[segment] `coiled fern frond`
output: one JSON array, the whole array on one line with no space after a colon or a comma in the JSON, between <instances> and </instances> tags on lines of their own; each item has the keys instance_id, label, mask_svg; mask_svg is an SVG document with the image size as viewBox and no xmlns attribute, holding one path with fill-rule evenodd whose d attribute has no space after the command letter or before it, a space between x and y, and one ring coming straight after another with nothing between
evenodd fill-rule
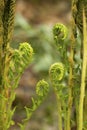
<instances>
[{"instance_id":1,"label":"coiled fern frond","mask_svg":"<svg viewBox=\"0 0 87 130\"><path fill-rule=\"evenodd\" d=\"M58 39L61 40L59 39L63 40L66 39L68 32L68 31L65 25L58 23L54 25L53 30L54 39L57 41Z\"/></svg>"},{"instance_id":2,"label":"coiled fern frond","mask_svg":"<svg viewBox=\"0 0 87 130\"><path fill-rule=\"evenodd\" d=\"M21 130L25 130L26 129L26 125L29 120L31 117L33 113L40 105L43 101L47 95L49 91L49 85L45 80L41 80L37 83L36 87L36 91L37 97L36 98L32 98L32 107L31 108L25 107L26 113L26 118L22 120L22 124L19 123L19 125L21 129Z\"/></svg>"},{"instance_id":3,"label":"coiled fern frond","mask_svg":"<svg viewBox=\"0 0 87 130\"><path fill-rule=\"evenodd\" d=\"M10 62L9 73L8 71L10 82L11 80L11 85L14 83L12 82L16 83L16 82L20 77L24 70L29 64L32 58L33 53L33 49L32 48L29 44L25 42L25 43L20 44L19 49L20 50L15 49L13 52L12 57Z\"/></svg>"},{"instance_id":4,"label":"coiled fern frond","mask_svg":"<svg viewBox=\"0 0 87 130\"><path fill-rule=\"evenodd\" d=\"M44 80L42 80L38 82L36 86L36 94L41 97L42 97L46 96L49 90L49 86L47 82Z\"/></svg>"},{"instance_id":5,"label":"coiled fern frond","mask_svg":"<svg viewBox=\"0 0 87 130\"><path fill-rule=\"evenodd\" d=\"M66 26L62 24L58 23L54 25L53 30L53 34L55 42L55 44L59 53L61 58L64 63L65 64L66 64L67 58L67 42L65 42L65 41L68 36L68 30Z\"/></svg>"},{"instance_id":6,"label":"coiled fern frond","mask_svg":"<svg viewBox=\"0 0 87 130\"><path fill-rule=\"evenodd\" d=\"M41 80L37 82L39 83L36 84L36 90L37 98L36 99L32 98L32 107L31 108L27 108L27 117L28 115L27 119L29 120L29 119L33 113L33 111L35 111L45 98L47 95L49 91L49 85L45 80Z\"/></svg>"},{"instance_id":7,"label":"coiled fern frond","mask_svg":"<svg viewBox=\"0 0 87 130\"><path fill-rule=\"evenodd\" d=\"M64 65L60 62L61 63L55 63L52 65L51 66L49 72L50 77L53 84L54 85L58 85L59 81L61 81L63 79L65 71Z\"/></svg>"}]
</instances>

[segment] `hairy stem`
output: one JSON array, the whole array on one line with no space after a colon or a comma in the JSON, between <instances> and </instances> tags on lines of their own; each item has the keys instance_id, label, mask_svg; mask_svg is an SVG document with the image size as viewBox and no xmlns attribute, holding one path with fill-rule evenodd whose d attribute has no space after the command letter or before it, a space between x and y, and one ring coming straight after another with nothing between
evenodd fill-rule
<instances>
[{"instance_id":1,"label":"hairy stem","mask_svg":"<svg viewBox=\"0 0 87 130\"><path fill-rule=\"evenodd\" d=\"M72 102L73 96L72 98L72 93L73 81L72 83L73 77L73 70L74 60L73 59L74 55L74 51L73 47L75 42L75 37L74 39L73 31L71 37L71 42L70 55L70 62L69 75L69 79L68 83L69 87L69 93L68 102L68 106L67 119L67 130L71 130L71 124L70 126L71 116L72 106Z\"/></svg>"}]
</instances>

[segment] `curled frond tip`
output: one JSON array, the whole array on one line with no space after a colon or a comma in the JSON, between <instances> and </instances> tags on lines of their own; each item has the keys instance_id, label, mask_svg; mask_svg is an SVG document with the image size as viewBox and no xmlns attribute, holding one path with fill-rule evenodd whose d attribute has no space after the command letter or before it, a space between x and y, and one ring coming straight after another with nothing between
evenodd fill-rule
<instances>
[{"instance_id":1,"label":"curled frond tip","mask_svg":"<svg viewBox=\"0 0 87 130\"><path fill-rule=\"evenodd\" d=\"M24 43L20 43L19 50L22 54L25 54L29 56L30 57L32 57L33 51L33 49L29 43L25 42Z\"/></svg>"},{"instance_id":2,"label":"curled frond tip","mask_svg":"<svg viewBox=\"0 0 87 130\"><path fill-rule=\"evenodd\" d=\"M58 23L54 25L53 30L54 39L56 40L59 39L63 40L67 37L68 31L65 25Z\"/></svg>"},{"instance_id":3,"label":"curled frond tip","mask_svg":"<svg viewBox=\"0 0 87 130\"><path fill-rule=\"evenodd\" d=\"M50 77L53 84L56 85L57 85L58 82L59 84L59 80L60 82L63 78L65 70L64 66L60 61L59 63L55 63L52 65L51 66L49 72Z\"/></svg>"},{"instance_id":4,"label":"curled frond tip","mask_svg":"<svg viewBox=\"0 0 87 130\"><path fill-rule=\"evenodd\" d=\"M37 83L36 88L36 94L41 97L42 97L46 96L49 90L49 85L45 80L41 80Z\"/></svg>"}]
</instances>

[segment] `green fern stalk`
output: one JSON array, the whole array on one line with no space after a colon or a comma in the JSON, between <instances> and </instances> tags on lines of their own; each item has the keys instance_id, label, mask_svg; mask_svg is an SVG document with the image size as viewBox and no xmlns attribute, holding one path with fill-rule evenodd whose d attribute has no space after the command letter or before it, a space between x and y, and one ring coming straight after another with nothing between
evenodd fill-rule
<instances>
[{"instance_id":1,"label":"green fern stalk","mask_svg":"<svg viewBox=\"0 0 87 130\"><path fill-rule=\"evenodd\" d=\"M8 31L9 26L13 28L14 19L15 1L9 0L11 1L7 0L4 0L6 1L1 0L0 3L0 94L2 98L1 97L0 104L0 118L1 116L0 121L0 130L6 130L6 122L7 118L6 120L7 116L6 117L7 112L6 114L8 104L8 100L7 100L9 97L7 84L8 80L8 76L9 62L7 62L9 58L10 54L10 51L8 45L9 47L9 43L11 39L11 37L9 37L9 34L13 33L10 31ZM9 15L12 13L14 15ZM11 13L10 11L11 9Z\"/></svg>"},{"instance_id":2,"label":"green fern stalk","mask_svg":"<svg viewBox=\"0 0 87 130\"><path fill-rule=\"evenodd\" d=\"M70 65L69 70L69 78L68 82L69 90L68 105L67 116L67 130L71 130L71 117L72 111L73 97L73 87L74 85L73 80L74 76L73 78L74 74L74 71L73 73L74 69L74 61L75 51L74 53L75 49L74 51L76 44L76 35L77 37L76 26L73 18L72 16L71 26L71 30L72 28L71 33L71 37L70 52L69 61ZM72 12L73 10L73 1L72 3ZM73 16L73 11L72 14Z\"/></svg>"},{"instance_id":3,"label":"green fern stalk","mask_svg":"<svg viewBox=\"0 0 87 130\"><path fill-rule=\"evenodd\" d=\"M81 41L82 39L81 43L82 41L81 46L81 55L82 61L84 59L84 55L83 52L84 54L83 50L84 52L83 45L86 43L82 43L86 40L82 40L85 39L84 37L86 37L83 35L87 34L87 31L84 32L84 28L83 30L84 26L87 26L85 25L84 25L83 18L84 20L83 15L83 7L85 11L85 23L86 25L87 23L87 0L73 0L73 9L72 12L73 10L73 15L76 27L77 29L78 27L81 37ZM87 128L87 124L86 126L87 122L87 117L86 119L87 115L86 117L87 113L87 110L86 112L87 106L87 89L86 89L84 101L84 108L81 109L84 109L84 114L83 112L84 116L85 117L81 117L84 118L84 126L86 130ZM78 124L79 126L80 121ZM81 124L82 126L82 121Z\"/></svg>"},{"instance_id":4,"label":"green fern stalk","mask_svg":"<svg viewBox=\"0 0 87 130\"><path fill-rule=\"evenodd\" d=\"M49 70L49 75L53 86L56 94L57 99L58 113L58 126L59 130L63 130L63 119L62 115L63 113L62 108L65 108L65 106L63 106L62 101L63 99L64 101L63 96L63 88L62 81L64 77L65 71L64 65L61 63L55 63L52 65L51 66ZM65 112L64 114L66 114ZM65 123L65 120L64 121Z\"/></svg>"},{"instance_id":5,"label":"green fern stalk","mask_svg":"<svg viewBox=\"0 0 87 130\"><path fill-rule=\"evenodd\" d=\"M14 113L15 109L15 107L12 111L12 102L14 101L15 97L15 88L17 87L22 74L27 66L28 66L31 61L33 53L33 50L31 46L27 43L20 44L19 48L17 51L15 48L15 50L10 47L10 43L12 36L14 24L15 6L15 0L1 0L0 3L0 130L7 130L11 127L10 126L14 124L13 120L12 122L12 117Z\"/></svg>"},{"instance_id":6,"label":"green fern stalk","mask_svg":"<svg viewBox=\"0 0 87 130\"><path fill-rule=\"evenodd\" d=\"M83 56L82 69L81 85L80 91L80 95L79 108L79 123L78 130L82 130L83 128L83 109L84 103L85 89L86 84L85 83L86 76L87 62L87 30L86 21L85 12L83 9Z\"/></svg>"}]
</instances>

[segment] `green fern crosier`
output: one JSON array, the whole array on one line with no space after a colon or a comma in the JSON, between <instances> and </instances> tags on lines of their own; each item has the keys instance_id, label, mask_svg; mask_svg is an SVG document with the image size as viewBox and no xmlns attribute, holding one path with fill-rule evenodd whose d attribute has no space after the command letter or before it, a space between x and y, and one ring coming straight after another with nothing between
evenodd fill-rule
<instances>
[{"instance_id":1,"label":"green fern crosier","mask_svg":"<svg viewBox=\"0 0 87 130\"><path fill-rule=\"evenodd\" d=\"M43 102L49 91L49 85L45 80L41 80L37 83L36 88L36 92L37 98L32 98L32 107L30 108L25 107L26 113L26 118L22 120L22 121L21 125L19 122L19 124L21 130L25 130L28 122L31 117L33 113L41 104Z\"/></svg>"},{"instance_id":2,"label":"green fern crosier","mask_svg":"<svg viewBox=\"0 0 87 130\"><path fill-rule=\"evenodd\" d=\"M15 49L16 50L12 50L12 52L10 64L8 75L9 77L9 84L12 86L10 87L16 88L18 84L20 78L22 74L25 69L29 64L31 60L33 54L33 50L31 46L27 43L21 43L19 47L19 50Z\"/></svg>"},{"instance_id":3,"label":"green fern crosier","mask_svg":"<svg viewBox=\"0 0 87 130\"><path fill-rule=\"evenodd\" d=\"M68 48L67 44L66 39L68 35L68 30L65 25L61 24L62 23L58 23L54 25L53 30L53 34L56 46L58 51L60 55L61 61L63 61L64 64L66 64L67 58L67 48Z\"/></svg>"},{"instance_id":4,"label":"green fern crosier","mask_svg":"<svg viewBox=\"0 0 87 130\"><path fill-rule=\"evenodd\" d=\"M33 52L33 50L31 46L27 43L22 43L21 45L20 43L19 50L13 50L11 47L11 56L7 63L9 62L9 68L7 68L8 72L8 78L5 82L4 80L6 87L5 89L4 87L2 92L4 92L1 95L2 101L1 99L2 103L0 105L0 114L1 116L0 123L3 123L1 124L0 125L2 128L2 130L6 130L9 129L10 126L13 125L12 117L14 113L15 109L15 107L13 110L11 109L13 101L14 101L15 97L15 88L17 87L22 74L23 74L24 71L26 67L28 67L29 64L32 58ZM6 95L3 94L5 93Z\"/></svg>"},{"instance_id":5,"label":"green fern crosier","mask_svg":"<svg viewBox=\"0 0 87 130\"><path fill-rule=\"evenodd\" d=\"M49 74L53 88L54 88L57 98L58 110L58 126L59 130L63 130L63 126L64 126L64 130L67 130L67 122L66 117L67 113L68 101L68 94L67 79L66 77L67 73L65 73L69 70L68 61L68 55L67 51L68 53L67 49L68 51L68 46L65 41L65 39L66 39L68 35L68 31L65 25L58 23L54 25L53 29L53 33L56 46L58 50L61 62L60 61L56 63L55 63L52 65L51 66L49 70Z\"/></svg>"},{"instance_id":6,"label":"green fern crosier","mask_svg":"<svg viewBox=\"0 0 87 130\"><path fill-rule=\"evenodd\" d=\"M85 13L86 13L86 1L84 0L83 1L77 0L73 0L72 3L72 16L73 16L72 20L71 35L70 40L70 44L65 44L65 38L67 38L67 30L65 26L61 24L57 23L53 28L53 32L55 43L57 47L59 54L61 62L60 63L56 63L52 65L49 72L52 84L53 85L57 96L58 104L59 107L58 108L59 130L62 130L63 128L62 127L64 126L64 130L71 130L73 125L75 125L77 126L77 130L87 129L87 118L86 113L87 103L87 99L85 94L87 93L85 90L86 84L85 80L86 78L87 72L86 74L87 64L87 37L86 39L87 31L87 17ZM79 28L81 36L81 40L80 43L81 45L78 49L78 32L77 28ZM76 115L73 119L72 114L73 105L74 103ZM66 96L64 98L64 92L63 90L67 91L66 92ZM79 21L80 19L79 19L81 15L81 21ZM80 52L82 52L82 56L81 57ZM64 109L66 111L61 111ZM63 123L63 118L64 120L64 125ZM65 71L65 76L64 73L64 69ZM78 13L76 16L76 12ZM81 10L79 9L80 7L81 9ZM84 94L85 95L85 99L84 96ZM65 105L64 103L65 101ZM64 118L63 116L64 114ZM67 118L66 116L67 114Z\"/></svg>"},{"instance_id":7,"label":"green fern crosier","mask_svg":"<svg viewBox=\"0 0 87 130\"><path fill-rule=\"evenodd\" d=\"M31 61L33 54L33 50L31 46L27 43L20 43L19 49L14 49L10 47L10 43L12 36L14 25L15 6L16 0L1 0L0 3L0 130L8 130L12 124L13 126L14 124L14 123L12 119L13 113L14 115L15 107L12 111L12 104L15 98L15 90L18 86L19 81L24 71L28 66ZM42 80L37 84L37 88L36 92L38 97L37 99L32 99L33 104L32 108L27 108L25 107L27 115L26 117L27 118L22 121L23 124L19 124L21 130L25 130L25 125L26 123L30 118L32 114L41 103L46 95L47 95L49 86L46 81Z\"/></svg>"},{"instance_id":8,"label":"green fern crosier","mask_svg":"<svg viewBox=\"0 0 87 130\"><path fill-rule=\"evenodd\" d=\"M65 66L60 62L56 63L55 63L52 65L51 66L49 71L49 75L53 86L57 97L58 111L58 126L59 130L62 130L63 128L63 121L64 123L64 129L66 130L66 118L67 110L66 112L67 108L67 95L68 97L67 89L66 85L64 81L65 73Z\"/></svg>"},{"instance_id":9,"label":"green fern crosier","mask_svg":"<svg viewBox=\"0 0 87 130\"><path fill-rule=\"evenodd\" d=\"M73 86L76 85L80 85L80 81L78 84L78 77L76 80L76 78L78 74L73 72L77 70L78 72L79 70L78 64L76 68L74 68L74 49L75 43L74 36L75 35L71 34L71 39L69 39L68 44L67 42L66 44L66 40L68 33L68 29L62 24L58 23L54 25L53 30L54 39L58 50L61 62L53 64L50 69L49 72L50 78L55 90L57 96L58 106L58 121L59 129L62 130L64 125L64 130L71 130L74 122L75 124L75 118L74 120L71 116L72 112L73 105L72 107L73 101ZM70 40L71 42L71 44L69 44ZM75 84L72 83L75 81ZM74 91L78 91L77 89ZM74 74L76 75L73 75ZM79 77L80 79L80 76Z\"/></svg>"}]
</instances>

